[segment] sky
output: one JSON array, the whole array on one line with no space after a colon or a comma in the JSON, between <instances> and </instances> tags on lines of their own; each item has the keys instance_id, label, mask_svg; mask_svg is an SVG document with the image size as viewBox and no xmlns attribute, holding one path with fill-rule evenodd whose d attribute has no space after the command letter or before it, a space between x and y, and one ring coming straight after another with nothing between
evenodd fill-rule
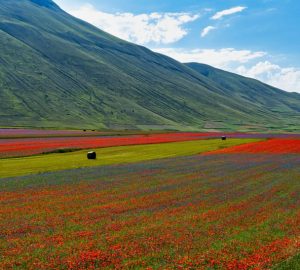
<instances>
[{"instance_id":1,"label":"sky","mask_svg":"<svg viewBox=\"0 0 300 270\"><path fill-rule=\"evenodd\" d=\"M300 0L294 0L54 0L59 6L69 13L94 25L107 32L126 40L149 48L154 51L165 54L181 62L196 62L208 64L212 66L253 78L290 92L300 92Z\"/></svg>"}]
</instances>

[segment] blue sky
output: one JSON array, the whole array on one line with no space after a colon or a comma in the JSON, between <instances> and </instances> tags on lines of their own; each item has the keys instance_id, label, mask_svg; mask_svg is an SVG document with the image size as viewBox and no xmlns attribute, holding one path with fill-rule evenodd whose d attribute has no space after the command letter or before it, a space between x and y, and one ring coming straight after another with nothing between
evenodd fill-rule
<instances>
[{"instance_id":1,"label":"blue sky","mask_svg":"<svg viewBox=\"0 0 300 270\"><path fill-rule=\"evenodd\" d=\"M65 10L75 16L87 21L104 30L123 39L145 46L155 51L166 54L182 62L200 62L261 80L267 83L288 91L300 92L300 0L178 0L53 0Z\"/></svg>"}]
</instances>

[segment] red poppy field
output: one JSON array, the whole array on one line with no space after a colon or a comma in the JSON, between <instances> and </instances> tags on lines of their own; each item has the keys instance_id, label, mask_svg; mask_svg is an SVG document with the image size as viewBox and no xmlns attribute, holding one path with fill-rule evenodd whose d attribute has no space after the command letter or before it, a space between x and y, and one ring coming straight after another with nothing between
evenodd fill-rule
<instances>
[{"instance_id":1,"label":"red poppy field","mask_svg":"<svg viewBox=\"0 0 300 270\"><path fill-rule=\"evenodd\" d=\"M16 135L16 138L5 139L0 137L0 158L15 157L27 156L58 151L73 151L82 149L99 148L116 146L137 145L152 144L200 140L198 139L220 138L223 134L231 138L256 138L277 137L287 139L296 135L278 135L254 134L232 133L217 133L183 132L160 134L134 135L126 136L105 136L98 134L98 136L78 136L83 133L79 131L73 131L69 133L65 131L48 131L44 130L40 131L24 130L5 130L0 130L4 134ZM42 137L26 138L28 134L39 136L51 136L49 137ZM77 137L67 137L71 134L77 134ZM51 137L54 133L56 137Z\"/></svg>"},{"instance_id":2,"label":"red poppy field","mask_svg":"<svg viewBox=\"0 0 300 270\"><path fill-rule=\"evenodd\" d=\"M169 133L167 134L136 135L130 136L118 136L114 137L110 136L86 137L67 137L45 138L29 138L7 139L2 139L0 142L0 158L7 157L29 156L31 155L45 153L58 150L74 150L105 147L134 145L151 144L197 140L203 138L221 136L214 133Z\"/></svg>"},{"instance_id":3,"label":"red poppy field","mask_svg":"<svg viewBox=\"0 0 300 270\"><path fill-rule=\"evenodd\" d=\"M154 269L288 269L298 269L300 248L300 163L299 146L300 138L280 138L245 144L202 154L131 163L81 168L0 179L0 269Z\"/></svg>"},{"instance_id":4,"label":"red poppy field","mask_svg":"<svg viewBox=\"0 0 300 270\"><path fill-rule=\"evenodd\" d=\"M300 139L270 139L270 140L259 142L257 142L246 144L236 146L211 152L210 154L223 153L255 153L278 154L300 154Z\"/></svg>"}]
</instances>

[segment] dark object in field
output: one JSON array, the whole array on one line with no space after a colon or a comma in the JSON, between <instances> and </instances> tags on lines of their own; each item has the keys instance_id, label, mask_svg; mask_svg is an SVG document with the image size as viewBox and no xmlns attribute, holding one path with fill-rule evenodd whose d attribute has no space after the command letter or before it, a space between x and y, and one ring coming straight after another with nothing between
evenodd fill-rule
<instances>
[{"instance_id":1,"label":"dark object in field","mask_svg":"<svg viewBox=\"0 0 300 270\"><path fill-rule=\"evenodd\" d=\"M87 157L87 158L91 160L95 160L97 155L96 156L96 152L92 151L90 152L88 152Z\"/></svg>"},{"instance_id":2,"label":"dark object in field","mask_svg":"<svg viewBox=\"0 0 300 270\"><path fill-rule=\"evenodd\" d=\"M228 138L226 136L222 136L222 140L224 141Z\"/></svg>"}]
</instances>

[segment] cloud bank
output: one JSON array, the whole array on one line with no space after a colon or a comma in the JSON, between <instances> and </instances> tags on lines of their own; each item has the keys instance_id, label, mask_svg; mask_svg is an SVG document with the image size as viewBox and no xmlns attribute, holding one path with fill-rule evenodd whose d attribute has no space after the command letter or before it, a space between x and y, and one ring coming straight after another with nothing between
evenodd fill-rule
<instances>
[{"instance_id":1,"label":"cloud bank","mask_svg":"<svg viewBox=\"0 0 300 270\"><path fill-rule=\"evenodd\" d=\"M204 63L220 68L229 68L233 64L240 63L240 64L249 62L251 60L256 59L262 57L266 55L266 53L261 51L255 52L248 50L236 50L232 48L227 48L216 50L218 49L200 49L188 50L184 49L164 48L155 49L155 51L172 57L183 63L190 62L195 62Z\"/></svg>"},{"instance_id":2,"label":"cloud bank","mask_svg":"<svg viewBox=\"0 0 300 270\"><path fill-rule=\"evenodd\" d=\"M292 67L282 67L269 61L264 59L270 57L266 52L245 50L237 50L232 48L216 49L196 49L192 50L173 48L161 48L159 49L154 49L154 51L167 55L183 63L190 62L194 62L203 63L232 72L248 77L256 79L278 88L291 92L296 92L300 93L300 69Z\"/></svg>"},{"instance_id":3,"label":"cloud bank","mask_svg":"<svg viewBox=\"0 0 300 270\"><path fill-rule=\"evenodd\" d=\"M67 11L72 15L88 22L111 34L128 41L143 45L151 43L162 44L168 44L173 43L181 39L188 34L188 30L184 27L187 23L195 21L200 17L198 14L184 13L160 13L140 14L136 15L131 13L115 13L115 14L103 12L96 9L92 4L86 4L76 9Z\"/></svg>"},{"instance_id":4,"label":"cloud bank","mask_svg":"<svg viewBox=\"0 0 300 270\"><path fill-rule=\"evenodd\" d=\"M279 66L268 61L262 61L249 68L242 66L238 67L235 71L239 74L243 75L248 77L255 78L262 81L281 89L292 92L296 92L300 93L300 69L295 68L291 67L288 68Z\"/></svg>"}]
</instances>

